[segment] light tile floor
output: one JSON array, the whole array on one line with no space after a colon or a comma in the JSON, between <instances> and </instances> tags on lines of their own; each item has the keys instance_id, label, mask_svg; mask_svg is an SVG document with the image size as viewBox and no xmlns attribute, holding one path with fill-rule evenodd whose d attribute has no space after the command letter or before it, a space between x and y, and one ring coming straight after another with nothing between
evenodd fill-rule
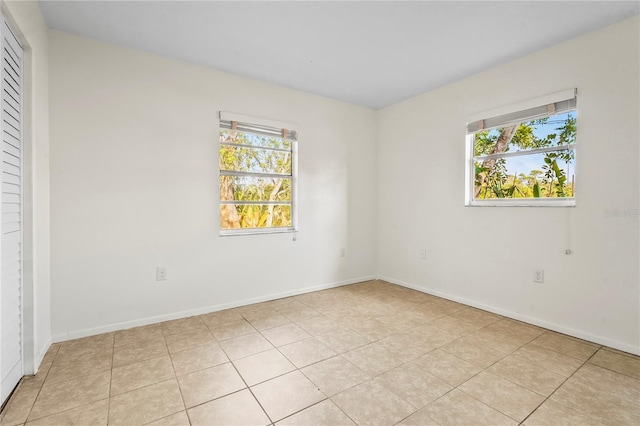
<instances>
[{"instance_id":1,"label":"light tile floor","mask_svg":"<svg viewBox=\"0 0 640 426\"><path fill-rule=\"evenodd\" d=\"M132 425L143 424L166 425L465 425L559 425L640 425L640 358L429 295L379 281L372 281L193 317L54 344L48 352L36 376L24 378L2 413L1 425Z\"/></svg>"}]
</instances>

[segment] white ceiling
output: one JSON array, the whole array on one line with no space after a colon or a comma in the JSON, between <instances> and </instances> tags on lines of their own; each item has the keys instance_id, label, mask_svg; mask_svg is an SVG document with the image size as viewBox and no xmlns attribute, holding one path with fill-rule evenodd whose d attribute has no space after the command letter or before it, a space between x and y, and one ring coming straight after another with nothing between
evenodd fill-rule
<instances>
[{"instance_id":1,"label":"white ceiling","mask_svg":"<svg viewBox=\"0 0 640 426\"><path fill-rule=\"evenodd\" d=\"M566 40L638 14L640 2L590 1L390 1L314 2L234 1L41 1L40 5L46 21L51 28L149 52L368 107L381 108Z\"/></svg>"}]
</instances>

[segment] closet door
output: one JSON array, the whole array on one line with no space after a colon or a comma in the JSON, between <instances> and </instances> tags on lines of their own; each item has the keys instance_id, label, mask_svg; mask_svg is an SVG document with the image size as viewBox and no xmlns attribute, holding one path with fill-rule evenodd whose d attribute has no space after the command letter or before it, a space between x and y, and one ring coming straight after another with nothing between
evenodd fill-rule
<instances>
[{"instance_id":1,"label":"closet door","mask_svg":"<svg viewBox=\"0 0 640 426\"><path fill-rule=\"evenodd\" d=\"M2 190L0 196L1 221L0 226L0 272L0 303L1 307L0 322L0 364L1 386L0 402L4 402L23 375L22 314L22 79L23 71L22 67L23 49L3 17L2 25L2 149L0 167Z\"/></svg>"}]
</instances>

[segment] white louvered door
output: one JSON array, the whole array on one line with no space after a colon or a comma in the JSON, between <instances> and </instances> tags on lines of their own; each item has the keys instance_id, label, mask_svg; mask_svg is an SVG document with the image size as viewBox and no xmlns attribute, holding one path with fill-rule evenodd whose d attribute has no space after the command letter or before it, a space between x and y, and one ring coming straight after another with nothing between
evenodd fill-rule
<instances>
[{"instance_id":1,"label":"white louvered door","mask_svg":"<svg viewBox=\"0 0 640 426\"><path fill-rule=\"evenodd\" d=\"M1 266L0 285L0 303L2 310L0 316L1 349L0 358L1 389L0 402L4 402L23 375L22 332L22 179L22 64L23 50L4 18L2 23L2 159L0 166L2 190L0 196L1 212L0 235L1 243L0 250Z\"/></svg>"}]
</instances>

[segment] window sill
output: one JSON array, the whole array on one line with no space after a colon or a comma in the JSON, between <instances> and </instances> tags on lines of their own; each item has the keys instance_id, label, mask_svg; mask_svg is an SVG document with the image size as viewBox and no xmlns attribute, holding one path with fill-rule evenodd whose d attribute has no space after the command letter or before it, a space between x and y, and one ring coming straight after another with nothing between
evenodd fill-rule
<instances>
[{"instance_id":1,"label":"window sill","mask_svg":"<svg viewBox=\"0 0 640 426\"><path fill-rule=\"evenodd\" d=\"M574 198L565 198L563 199L501 199L479 200L474 200L466 203L465 207L575 207L576 203Z\"/></svg>"},{"instance_id":2,"label":"window sill","mask_svg":"<svg viewBox=\"0 0 640 426\"><path fill-rule=\"evenodd\" d=\"M219 236L223 237L234 236L259 235L280 234L298 233L298 231L293 228L281 228L259 229L252 228L250 229L242 229L224 230L220 230Z\"/></svg>"}]
</instances>

